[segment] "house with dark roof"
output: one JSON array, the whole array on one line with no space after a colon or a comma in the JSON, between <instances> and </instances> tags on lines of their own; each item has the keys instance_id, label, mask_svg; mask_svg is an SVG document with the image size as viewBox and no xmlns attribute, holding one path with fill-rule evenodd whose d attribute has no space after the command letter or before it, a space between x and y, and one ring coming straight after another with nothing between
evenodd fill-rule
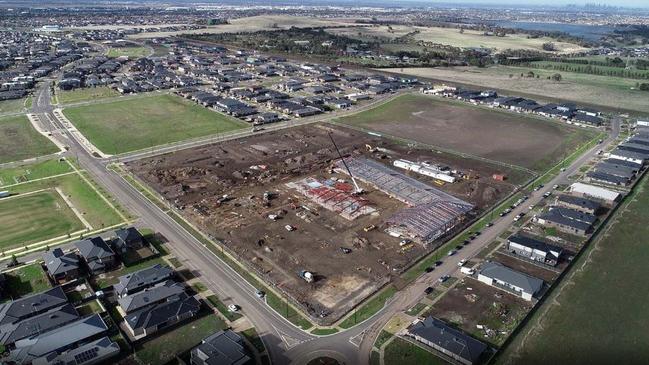
<instances>
[{"instance_id":1,"label":"house with dark roof","mask_svg":"<svg viewBox=\"0 0 649 365\"><path fill-rule=\"evenodd\" d=\"M594 182L612 185L619 186L626 186L630 184L630 180L631 179L611 174L607 172L604 172L599 169L595 171L591 171L587 173L585 181L590 182Z\"/></svg>"},{"instance_id":2,"label":"house with dark roof","mask_svg":"<svg viewBox=\"0 0 649 365\"><path fill-rule=\"evenodd\" d=\"M157 304L166 301L168 298L179 295L185 292L185 286L183 283L167 280L156 285L125 297L118 299L119 309L123 315L134 312L148 306Z\"/></svg>"},{"instance_id":3,"label":"house with dark roof","mask_svg":"<svg viewBox=\"0 0 649 365\"><path fill-rule=\"evenodd\" d=\"M184 293L167 298L163 302L151 305L126 315L123 319L132 336L139 338L145 337L157 332L165 328L195 316L200 311L201 305L199 301L194 297Z\"/></svg>"},{"instance_id":4,"label":"house with dark roof","mask_svg":"<svg viewBox=\"0 0 649 365\"><path fill-rule=\"evenodd\" d=\"M240 335L229 329L219 331L202 340L201 344L191 350L190 365L245 365L255 363L252 357L245 345L243 339Z\"/></svg>"},{"instance_id":5,"label":"house with dark roof","mask_svg":"<svg viewBox=\"0 0 649 365\"><path fill-rule=\"evenodd\" d=\"M115 239L113 242L113 246L116 252L120 253L124 253L140 249L145 246L145 241L142 235L136 228L132 227L126 228L121 228L115 231Z\"/></svg>"},{"instance_id":6,"label":"house with dark roof","mask_svg":"<svg viewBox=\"0 0 649 365\"><path fill-rule=\"evenodd\" d=\"M118 355L120 351L119 345L108 337L105 336L98 339L61 353L56 353L43 357L32 360L32 365L61 365L65 364L76 365L90 365L103 363L114 356Z\"/></svg>"},{"instance_id":7,"label":"house with dark roof","mask_svg":"<svg viewBox=\"0 0 649 365\"><path fill-rule=\"evenodd\" d=\"M448 325L439 319L430 316L422 320L417 320L407 328L407 335L424 344L431 347L458 362L462 364L469 365L477 364L487 352L488 346L480 341Z\"/></svg>"},{"instance_id":8,"label":"house with dark roof","mask_svg":"<svg viewBox=\"0 0 649 365\"><path fill-rule=\"evenodd\" d=\"M530 237L517 234L509 237L507 244L507 250L512 253L526 258L535 261L552 266L556 266L562 253L562 249L539 240Z\"/></svg>"},{"instance_id":9,"label":"house with dark roof","mask_svg":"<svg viewBox=\"0 0 649 365\"><path fill-rule=\"evenodd\" d=\"M599 212L602 207L600 203L583 197L580 197L564 194L557 196L556 205L567 208L590 214L595 215Z\"/></svg>"},{"instance_id":10,"label":"house with dark roof","mask_svg":"<svg viewBox=\"0 0 649 365\"><path fill-rule=\"evenodd\" d=\"M106 271L112 268L116 265L116 255L107 243L100 237L93 237L95 238L86 239L81 241L77 241L75 244L80 256L84 259L89 271L94 274L98 274Z\"/></svg>"},{"instance_id":11,"label":"house with dark roof","mask_svg":"<svg viewBox=\"0 0 649 365\"><path fill-rule=\"evenodd\" d=\"M598 218L594 215L562 207L551 207L549 211L541 215L537 218L537 222L550 227L554 227L564 232L583 236L592 232L595 223Z\"/></svg>"},{"instance_id":12,"label":"house with dark roof","mask_svg":"<svg viewBox=\"0 0 649 365\"><path fill-rule=\"evenodd\" d=\"M60 327L34 336L16 341L14 350L10 352L8 361L20 364L29 364L40 358L51 358L101 337L107 332L108 327L99 314L93 314Z\"/></svg>"},{"instance_id":13,"label":"house with dark roof","mask_svg":"<svg viewBox=\"0 0 649 365\"><path fill-rule=\"evenodd\" d=\"M119 298L125 297L127 295L143 290L161 282L170 279L174 276L174 271L166 265L157 264L150 267L125 275L119 277L119 281L114 287L115 292Z\"/></svg>"},{"instance_id":14,"label":"house with dark roof","mask_svg":"<svg viewBox=\"0 0 649 365\"><path fill-rule=\"evenodd\" d=\"M56 248L43 254L44 265L49 276L57 283L63 283L68 281L77 279L80 275L79 264L79 257L74 253L69 253L65 254L62 249Z\"/></svg>"},{"instance_id":15,"label":"house with dark roof","mask_svg":"<svg viewBox=\"0 0 649 365\"><path fill-rule=\"evenodd\" d=\"M0 326L10 323L16 323L25 319L32 317L63 305L67 303L68 299L61 287L57 286L48 290L9 302L0 304Z\"/></svg>"},{"instance_id":16,"label":"house with dark roof","mask_svg":"<svg viewBox=\"0 0 649 365\"><path fill-rule=\"evenodd\" d=\"M56 307L45 312L19 321L0 324L0 344L8 347L12 345L17 341L44 332L54 329L78 319L79 315L75 308L70 304L66 304L59 307Z\"/></svg>"},{"instance_id":17,"label":"house with dark roof","mask_svg":"<svg viewBox=\"0 0 649 365\"><path fill-rule=\"evenodd\" d=\"M478 274L478 280L486 284L506 291L529 301L540 293L544 283L541 279L522 273L496 262L487 262L482 267Z\"/></svg>"}]
</instances>

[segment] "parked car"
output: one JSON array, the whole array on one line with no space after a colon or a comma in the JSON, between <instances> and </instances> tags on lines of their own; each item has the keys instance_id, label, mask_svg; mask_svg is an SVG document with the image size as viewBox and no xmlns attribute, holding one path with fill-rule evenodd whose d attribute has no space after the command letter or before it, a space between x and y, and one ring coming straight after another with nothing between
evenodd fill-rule
<instances>
[{"instance_id":1,"label":"parked car","mask_svg":"<svg viewBox=\"0 0 649 365\"><path fill-rule=\"evenodd\" d=\"M265 297L266 293L263 291L258 289L255 291L255 295L259 298L261 299Z\"/></svg>"},{"instance_id":2,"label":"parked car","mask_svg":"<svg viewBox=\"0 0 649 365\"><path fill-rule=\"evenodd\" d=\"M228 304L228 310L231 312L235 312L239 311L240 307L239 306L234 304L230 304L229 306Z\"/></svg>"},{"instance_id":3,"label":"parked car","mask_svg":"<svg viewBox=\"0 0 649 365\"><path fill-rule=\"evenodd\" d=\"M426 295L428 295L432 293L433 293L434 289L433 287L427 287L424 291Z\"/></svg>"},{"instance_id":4,"label":"parked car","mask_svg":"<svg viewBox=\"0 0 649 365\"><path fill-rule=\"evenodd\" d=\"M452 250L447 253L448 256L452 256L458 252L456 250Z\"/></svg>"},{"instance_id":5,"label":"parked car","mask_svg":"<svg viewBox=\"0 0 649 365\"><path fill-rule=\"evenodd\" d=\"M434 269L434 267L432 266L427 267L425 268L425 272L428 273L432 272Z\"/></svg>"},{"instance_id":6,"label":"parked car","mask_svg":"<svg viewBox=\"0 0 649 365\"><path fill-rule=\"evenodd\" d=\"M445 275L441 277L438 280L438 282L443 283L449 279L450 277L449 275Z\"/></svg>"}]
</instances>

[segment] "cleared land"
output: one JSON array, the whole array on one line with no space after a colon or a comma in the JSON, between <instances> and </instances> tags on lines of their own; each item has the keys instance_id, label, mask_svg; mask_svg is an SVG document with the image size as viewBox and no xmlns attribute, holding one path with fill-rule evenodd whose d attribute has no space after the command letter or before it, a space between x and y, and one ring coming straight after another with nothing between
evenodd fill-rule
<instances>
[{"instance_id":1,"label":"cleared land","mask_svg":"<svg viewBox=\"0 0 649 365\"><path fill-rule=\"evenodd\" d=\"M0 101L0 113L5 113L18 112L22 111L25 105L26 99L22 98L24 99L20 99L6 100Z\"/></svg>"},{"instance_id":2,"label":"cleared land","mask_svg":"<svg viewBox=\"0 0 649 365\"><path fill-rule=\"evenodd\" d=\"M648 337L649 319L646 312L649 295L645 284L649 270L646 264L649 260L649 246L646 239L649 235L649 179L645 177L637 187L637 191L629 205L623 207L608 230L579 260L574 267L575 271L546 302L499 358L499 363L514 364L547 364L551 363L590 364L608 364L615 363L636 364L645 363L649 355Z\"/></svg>"},{"instance_id":3,"label":"cleared land","mask_svg":"<svg viewBox=\"0 0 649 365\"><path fill-rule=\"evenodd\" d=\"M495 182L490 176L501 168L488 163L413 147L346 128L326 125L313 125L266 133L238 140L200 147L130 163L127 167L180 209L184 217L211 236L225 241L227 249L256 270L259 275L279 287L315 318L323 311L329 314L327 321L333 321L391 279L392 275L401 270L429 250L418 244L401 250L398 238L387 235L382 228L386 219L405 206L402 202L388 197L385 193L366 186L362 197L376 210L376 214L366 214L349 221L337 213L323 207L287 183L301 183L306 177L323 181L330 179L349 179L343 174L331 172L332 161L338 156L327 133L331 132L342 153L390 162L383 153L367 151L366 144L390 151L391 158L406 157L413 160L425 160L450 166L461 171L475 171L482 177L459 181L438 188L477 205L479 210L493 204L511 191L513 187L507 182ZM388 295L380 301L370 301L371 306L357 314L359 320L383 304ZM298 276L299 270L310 270L316 274L316 282L309 284ZM439 187L432 180L423 176L412 176L432 186ZM265 192L272 192L272 198L267 202L262 201ZM282 216L276 223L268 218L269 214ZM230 197L230 201L218 201L225 193ZM295 231L286 231L285 225L296 227ZM362 227L377 226L366 232Z\"/></svg>"},{"instance_id":4,"label":"cleared land","mask_svg":"<svg viewBox=\"0 0 649 365\"><path fill-rule=\"evenodd\" d=\"M360 126L399 137L413 140L446 149L533 169L537 171L544 171L557 161L565 157L578 146L594 137L593 133L552 122L534 119L525 116L497 110L488 110L465 103L439 99L419 94L409 94L397 98L373 109L340 119L342 123Z\"/></svg>"},{"instance_id":5,"label":"cleared land","mask_svg":"<svg viewBox=\"0 0 649 365\"><path fill-rule=\"evenodd\" d=\"M353 19L321 19L313 17L280 15L262 15L233 19L229 19L227 24L217 25L194 30L188 30L165 32L159 32L141 33L128 36L133 39L165 37L183 34L228 33L249 32L253 32L265 30L275 30L288 29L292 27L302 28L321 27L352 26L356 25Z\"/></svg>"},{"instance_id":6,"label":"cleared land","mask_svg":"<svg viewBox=\"0 0 649 365\"><path fill-rule=\"evenodd\" d=\"M63 91L57 90L56 97L60 104L67 104L97 99L101 99L115 97L122 95L117 91L105 86L101 86L103 87L77 89L69 91Z\"/></svg>"},{"instance_id":7,"label":"cleared land","mask_svg":"<svg viewBox=\"0 0 649 365\"><path fill-rule=\"evenodd\" d=\"M38 133L30 123L26 116L22 115L12 117L0 118L0 163L22 160L35 157L54 153L58 151L58 148L44 136Z\"/></svg>"},{"instance_id":8,"label":"cleared land","mask_svg":"<svg viewBox=\"0 0 649 365\"><path fill-rule=\"evenodd\" d=\"M547 97L606 107L617 110L622 109L649 113L648 92L633 89L637 80L614 77L565 72L559 72L562 76L562 81L558 82L546 78L558 72L556 71L519 67L494 66L485 68L467 67L382 69L384 71L405 74L448 82L472 85L478 88L487 88L511 92L517 95L526 95L545 101ZM529 71L539 74L539 78L520 77L522 73L526 75Z\"/></svg>"},{"instance_id":9,"label":"cleared land","mask_svg":"<svg viewBox=\"0 0 649 365\"><path fill-rule=\"evenodd\" d=\"M349 28L342 28L328 29L332 33L361 39L374 38L378 37L392 39L409 34L414 41L420 41L465 48L474 47L492 48L497 50L512 49L529 49L542 51L542 44L549 42L554 43L558 52L576 52L584 49L578 45L565 42L559 42L548 37L530 38L525 34L508 34L502 37L491 35L485 35L483 31L465 30L461 33L459 29L453 28L409 26L375 26L373 27Z\"/></svg>"},{"instance_id":10,"label":"cleared land","mask_svg":"<svg viewBox=\"0 0 649 365\"><path fill-rule=\"evenodd\" d=\"M64 113L86 138L104 153L117 154L198 137L227 132L246 127L245 123L197 105L174 95L165 94L148 97L75 107L64 110Z\"/></svg>"},{"instance_id":11,"label":"cleared land","mask_svg":"<svg viewBox=\"0 0 649 365\"><path fill-rule=\"evenodd\" d=\"M0 200L0 223L3 227L3 233L0 239L0 249L8 248L38 242L50 238L61 236L84 229L84 225L79 220L61 197L54 191L44 191L33 194Z\"/></svg>"},{"instance_id":12,"label":"cleared land","mask_svg":"<svg viewBox=\"0 0 649 365\"><path fill-rule=\"evenodd\" d=\"M139 58L147 56L150 54L150 50L148 48L135 46L136 47L129 46L127 47L117 47L109 49L106 55L109 57L117 57L126 56L130 58Z\"/></svg>"}]
</instances>

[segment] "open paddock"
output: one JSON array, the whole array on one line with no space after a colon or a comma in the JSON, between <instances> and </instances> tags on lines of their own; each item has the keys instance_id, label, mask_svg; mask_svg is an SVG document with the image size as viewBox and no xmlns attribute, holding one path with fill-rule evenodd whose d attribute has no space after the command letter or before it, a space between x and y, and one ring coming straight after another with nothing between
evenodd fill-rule
<instances>
[{"instance_id":1,"label":"open paddock","mask_svg":"<svg viewBox=\"0 0 649 365\"><path fill-rule=\"evenodd\" d=\"M33 128L27 117L23 115L0 118L0 164L8 162L17 161L54 153L59 150L52 142Z\"/></svg>"},{"instance_id":2,"label":"open paddock","mask_svg":"<svg viewBox=\"0 0 649 365\"><path fill-rule=\"evenodd\" d=\"M339 119L341 123L359 126L398 137L409 139L446 149L520 166L541 172L546 170L555 163L562 159L583 143L594 137L592 132L552 122L499 110L491 110L461 102L446 100L419 94L407 94L396 98L375 108Z\"/></svg>"}]
</instances>

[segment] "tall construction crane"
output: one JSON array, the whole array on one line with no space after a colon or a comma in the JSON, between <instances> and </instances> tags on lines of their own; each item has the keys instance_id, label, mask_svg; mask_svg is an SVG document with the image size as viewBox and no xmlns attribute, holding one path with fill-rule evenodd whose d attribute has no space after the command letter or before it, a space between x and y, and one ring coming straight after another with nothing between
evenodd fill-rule
<instances>
[{"instance_id":1,"label":"tall construction crane","mask_svg":"<svg viewBox=\"0 0 649 365\"><path fill-rule=\"evenodd\" d=\"M328 134L341 160L349 175L350 176L355 188L354 194L359 194L363 193L363 189L358 185L349 168L334 140L332 135L329 131Z\"/></svg>"}]
</instances>

